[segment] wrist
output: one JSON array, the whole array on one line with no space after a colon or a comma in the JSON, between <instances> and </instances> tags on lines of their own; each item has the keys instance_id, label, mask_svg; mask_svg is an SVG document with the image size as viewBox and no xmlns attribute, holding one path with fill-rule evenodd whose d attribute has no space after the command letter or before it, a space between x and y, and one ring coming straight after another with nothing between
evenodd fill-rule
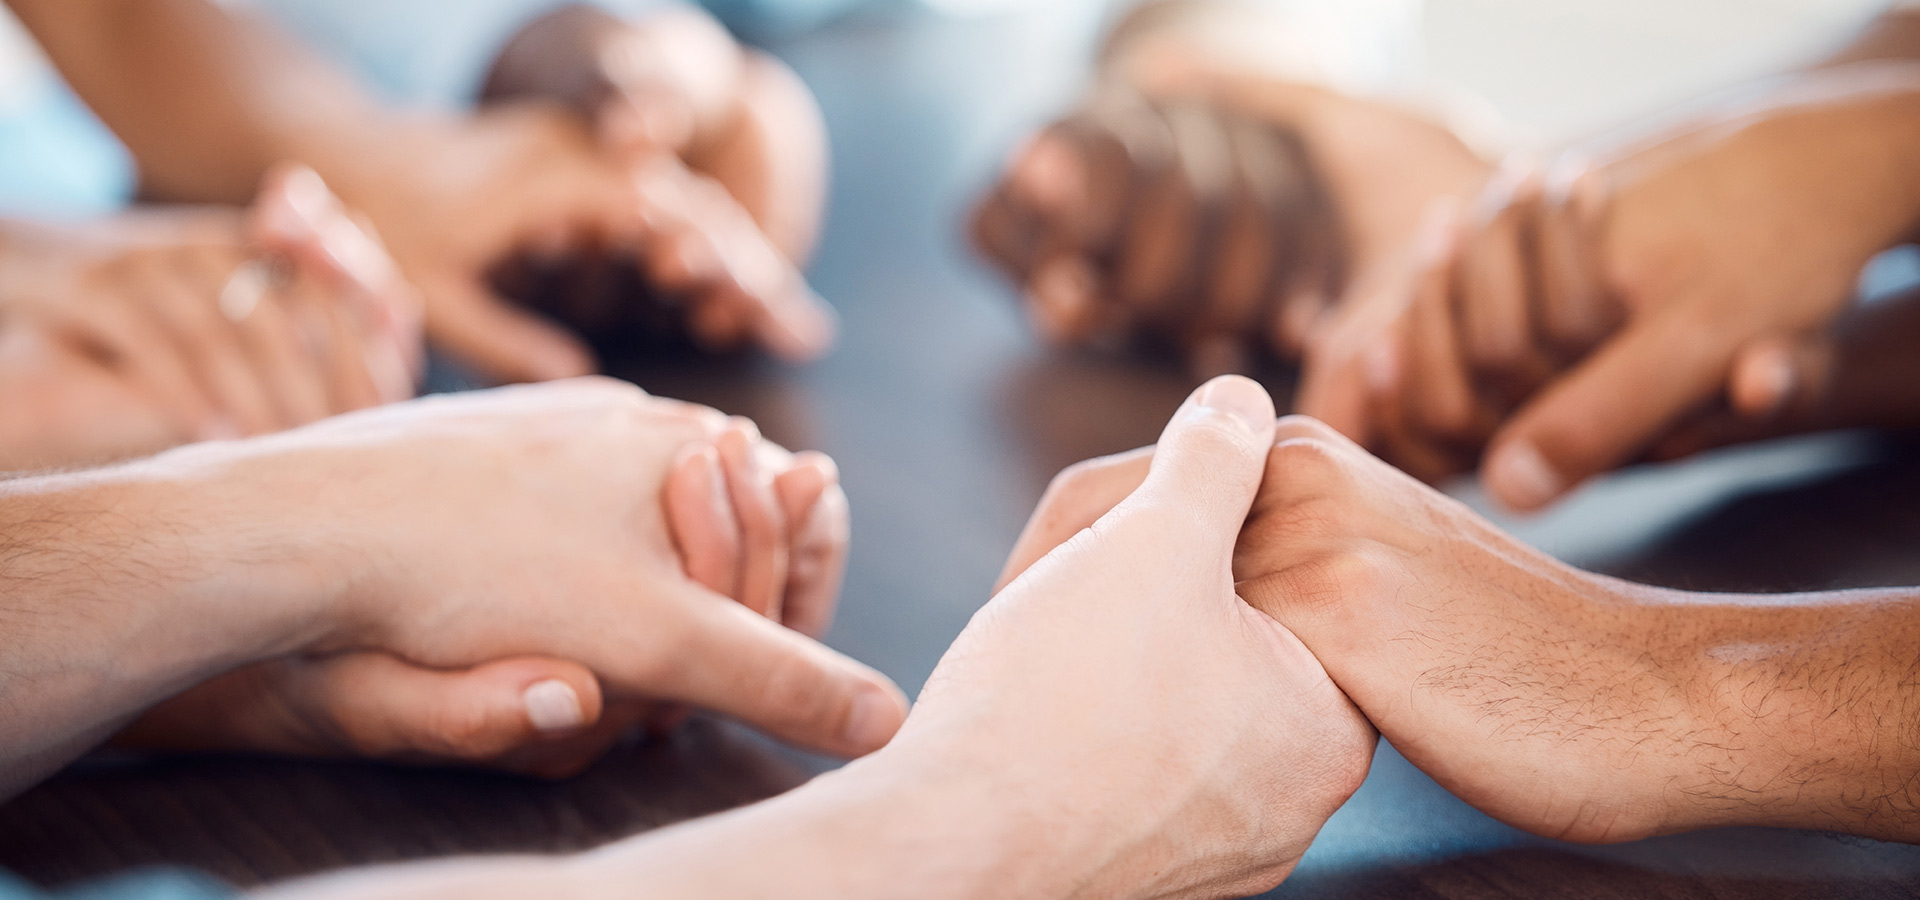
<instances>
[{"instance_id":1,"label":"wrist","mask_svg":"<svg viewBox=\"0 0 1920 900\"><path fill-rule=\"evenodd\" d=\"M405 207L417 196L422 173L466 164L461 154L450 149L466 124L458 117L429 112L375 109L301 139L283 155L285 159L296 160L313 169L348 209L373 217L377 226L395 203Z\"/></svg>"},{"instance_id":2,"label":"wrist","mask_svg":"<svg viewBox=\"0 0 1920 900\"><path fill-rule=\"evenodd\" d=\"M1904 599L1862 592L1796 596L1682 595L1671 628L1694 636L1689 680L1695 738L1692 751L1668 780L1676 811L1670 831L1735 826L1816 828L1904 840L1914 838L1915 800L1902 785L1920 761L1912 750L1911 693L1886 666L1910 650L1897 628L1886 628L1887 605Z\"/></svg>"},{"instance_id":3,"label":"wrist","mask_svg":"<svg viewBox=\"0 0 1920 900\"><path fill-rule=\"evenodd\" d=\"M297 467L260 452L268 443L258 440L195 443L110 471L121 488L141 498L141 521L147 531L168 536L156 555L179 562L194 611L218 619L227 658L220 671L243 663L306 650L329 649L342 644L352 622L345 605L346 561L354 545L326 531L318 516L327 487L323 479L303 478Z\"/></svg>"},{"instance_id":4,"label":"wrist","mask_svg":"<svg viewBox=\"0 0 1920 900\"><path fill-rule=\"evenodd\" d=\"M233 505L164 456L151 462L77 473L0 481L0 616L28 627L32 638L0 649L0 662L13 677L0 682L0 699L14 714L0 724L0 794L49 771L107 735L139 710L225 670L298 647L312 623L282 590L273 565L262 565L263 558L290 553L256 522L235 515Z\"/></svg>"},{"instance_id":5,"label":"wrist","mask_svg":"<svg viewBox=\"0 0 1920 900\"><path fill-rule=\"evenodd\" d=\"M1079 882L1072 856L1061 854L1060 834L1035 828L1034 818L1021 812L1033 796L1011 796L991 769L960 770L900 747L889 747L774 799L585 854L570 861L568 877L581 898L626 896L630 885L643 878L658 897L881 898L899 896L901 884L913 884L915 896L933 900L976 897L1049 898L1070 896Z\"/></svg>"}]
</instances>

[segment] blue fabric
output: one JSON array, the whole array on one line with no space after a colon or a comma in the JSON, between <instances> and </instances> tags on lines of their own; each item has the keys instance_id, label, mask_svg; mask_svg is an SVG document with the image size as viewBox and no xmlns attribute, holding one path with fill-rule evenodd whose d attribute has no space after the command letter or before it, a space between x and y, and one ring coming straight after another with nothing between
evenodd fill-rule
<instances>
[{"instance_id":1,"label":"blue fabric","mask_svg":"<svg viewBox=\"0 0 1920 900\"><path fill-rule=\"evenodd\" d=\"M4 872L0 872L0 900L230 900L237 896L231 889L205 876L177 870L151 870L131 873L50 893L41 890Z\"/></svg>"},{"instance_id":2,"label":"blue fabric","mask_svg":"<svg viewBox=\"0 0 1920 900\"><path fill-rule=\"evenodd\" d=\"M19 100L0 112L0 215L65 218L103 213L122 207L133 195L135 176L131 158L111 132L58 80L50 77L31 87Z\"/></svg>"}]
</instances>

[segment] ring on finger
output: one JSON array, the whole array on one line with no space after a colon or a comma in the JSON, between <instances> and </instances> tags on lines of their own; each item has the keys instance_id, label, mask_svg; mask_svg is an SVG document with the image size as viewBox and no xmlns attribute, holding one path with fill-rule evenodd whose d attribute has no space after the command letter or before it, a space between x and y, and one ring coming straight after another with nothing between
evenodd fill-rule
<instances>
[{"instance_id":1,"label":"ring on finger","mask_svg":"<svg viewBox=\"0 0 1920 900\"><path fill-rule=\"evenodd\" d=\"M243 323L253 314L267 294L284 280L281 268L270 261L256 258L244 261L236 267L223 286L218 297L218 307L223 316L235 324Z\"/></svg>"}]
</instances>

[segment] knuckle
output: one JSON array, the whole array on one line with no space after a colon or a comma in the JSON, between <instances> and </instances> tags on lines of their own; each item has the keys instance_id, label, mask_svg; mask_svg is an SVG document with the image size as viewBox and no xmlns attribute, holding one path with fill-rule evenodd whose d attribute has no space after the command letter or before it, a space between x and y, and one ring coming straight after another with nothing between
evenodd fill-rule
<instances>
[{"instance_id":1,"label":"knuckle","mask_svg":"<svg viewBox=\"0 0 1920 900\"><path fill-rule=\"evenodd\" d=\"M1359 523L1351 505L1324 495L1293 503L1260 514L1249 521L1243 533L1245 542L1254 547L1270 544L1285 547L1329 537L1338 537L1355 534Z\"/></svg>"},{"instance_id":2,"label":"knuckle","mask_svg":"<svg viewBox=\"0 0 1920 900\"><path fill-rule=\"evenodd\" d=\"M806 725L828 726L839 713L842 705L840 695L833 682L814 661L798 653L782 655L771 662L754 688L756 706L775 719Z\"/></svg>"},{"instance_id":3,"label":"knuckle","mask_svg":"<svg viewBox=\"0 0 1920 900\"><path fill-rule=\"evenodd\" d=\"M1382 581L1371 559L1364 554L1344 547L1314 555L1261 578L1249 601L1267 611L1321 618L1334 616L1351 609L1357 600L1373 596Z\"/></svg>"}]
</instances>

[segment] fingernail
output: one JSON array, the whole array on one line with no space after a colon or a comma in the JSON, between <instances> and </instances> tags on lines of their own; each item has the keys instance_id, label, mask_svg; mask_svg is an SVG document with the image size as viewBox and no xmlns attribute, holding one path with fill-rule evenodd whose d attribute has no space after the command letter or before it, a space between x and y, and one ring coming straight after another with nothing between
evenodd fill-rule
<instances>
[{"instance_id":1,"label":"fingernail","mask_svg":"<svg viewBox=\"0 0 1920 900\"><path fill-rule=\"evenodd\" d=\"M1565 481L1530 441L1514 440L1497 449L1487 463L1485 477L1489 490L1506 505L1519 510L1535 509L1557 498L1566 488Z\"/></svg>"},{"instance_id":2,"label":"fingernail","mask_svg":"<svg viewBox=\"0 0 1920 900\"><path fill-rule=\"evenodd\" d=\"M843 736L850 745L862 748L877 748L887 743L898 729L900 722L899 708L892 698L877 688L864 689L854 701Z\"/></svg>"},{"instance_id":3,"label":"fingernail","mask_svg":"<svg viewBox=\"0 0 1920 900\"><path fill-rule=\"evenodd\" d=\"M1783 348L1774 348L1756 355L1747 362L1742 378L1736 379L1734 399L1739 412L1751 419L1764 420L1774 417L1786 409L1797 388L1797 373L1790 353Z\"/></svg>"},{"instance_id":4,"label":"fingernail","mask_svg":"<svg viewBox=\"0 0 1920 900\"><path fill-rule=\"evenodd\" d=\"M286 195L289 208L308 223L318 223L327 219L334 210L334 197L324 181L313 169L302 166L290 171L286 178Z\"/></svg>"},{"instance_id":5,"label":"fingernail","mask_svg":"<svg viewBox=\"0 0 1920 900\"><path fill-rule=\"evenodd\" d=\"M695 456L696 462L700 475L708 484L708 498L716 522L732 522L734 515L731 496L726 482L719 450L712 444L701 448Z\"/></svg>"},{"instance_id":6,"label":"fingernail","mask_svg":"<svg viewBox=\"0 0 1920 900\"><path fill-rule=\"evenodd\" d=\"M1227 413L1256 431L1272 418L1273 408L1266 391L1256 382L1244 376L1228 375L1212 379L1198 390L1191 401L1196 409L1209 409Z\"/></svg>"},{"instance_id":7,"label":"fingernail","mask_svg":"<svg viewBox=\"0 0 1920 900\"><path fill-rule=\"evenodd\" d=\"M575 690L566 682L554 679L534 683L523 692L523 700L530 722L536 730L543 732L556 732L574 729L584 724L584 713Z\"/></svg>"}]
</instances>

